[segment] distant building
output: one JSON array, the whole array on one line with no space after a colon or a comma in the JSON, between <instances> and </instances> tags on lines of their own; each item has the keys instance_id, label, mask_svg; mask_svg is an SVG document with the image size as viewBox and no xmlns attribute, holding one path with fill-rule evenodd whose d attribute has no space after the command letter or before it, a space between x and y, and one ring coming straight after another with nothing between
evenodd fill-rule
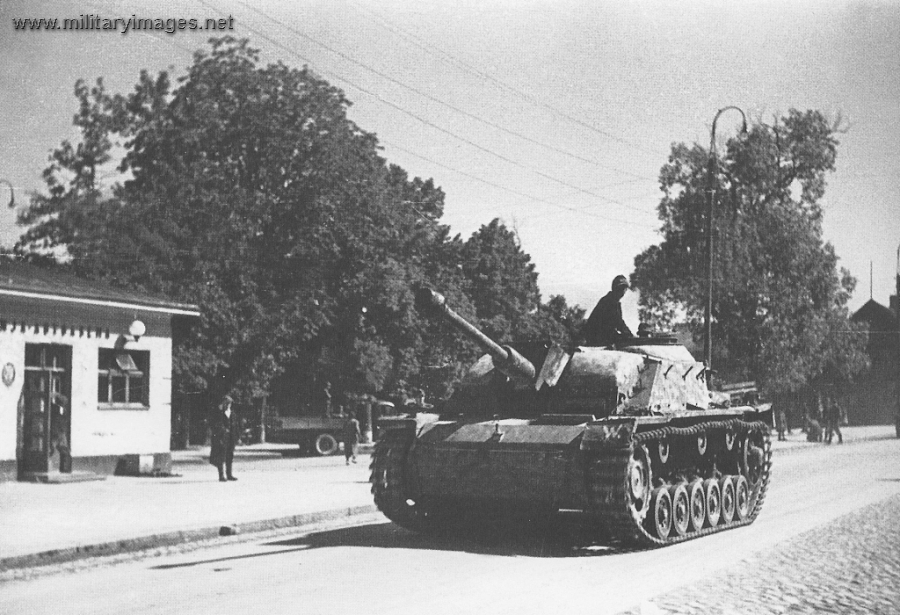
<instances>
[{"instance_id":1,"label":"distant building","mask_svg":"<svg viewBox=\"0 0 900 615\"><path fill-rule=\"evenodd\" d=\"M167 472L171 467L170 439L172 407L172 327L187 326L200 315L196 306L117 289L69 275L23 263L0 259L0 464L0 480L37 479L57 473Z\"/></svg>"},{"instance_id":2,"label":"distant building","mask_svg":"<svg viewBox=\"0 0 900 615\"><path fill-rule=\"evenodd\" d=\"M871 361L871 369L855 381L853 385L844 397L850 420L854 424L891 424L900 402L900 330L898 326L897 296L890 296L890 307L886 307L871 299L851 316L851 321L868 325L867 351Z\"/></svg>"}]
</instances>

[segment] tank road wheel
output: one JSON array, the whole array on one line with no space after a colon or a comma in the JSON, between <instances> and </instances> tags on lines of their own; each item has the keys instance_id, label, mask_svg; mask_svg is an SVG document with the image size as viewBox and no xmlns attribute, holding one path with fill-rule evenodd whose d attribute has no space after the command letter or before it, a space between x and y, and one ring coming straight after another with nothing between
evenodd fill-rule
<instances>
[{"instance_id":1,"label":"tank road wheel","mask_svg":"<svg viewBox=\"0 0 900 615\"><path fill-rule=\"evenodd\" d=\"M722 525L730 524L734 518L736 505L735 494L735 486L731 476L723 476L719 481L719 487L721 495L721 517L720 521Z\"/></svg>"},{"instance_id":2,"label":"tank road wheel","mask_svg":"<svg viewBox=\"0 0 900 615\"><path fill-rule=\"evenodd\" d=\"M708 526L715 527L719 522L721 515L721 492L719 486L718 481L714 479L708 479L703 482L705 495L706 513L706 518Z\"/></svg>"},{"instance_id":3,"label":"tank road wheel","mask_svg":"<svg viewBox=\"0 0 900 615\"><path fill-rule=\"evenodd\" d=\"M697 451L700 456L704 456L707 450L708 446L708 439L705 430L697 435Z\"/></svg>"},{"instance_id":4,"label":"tank road wheel","mask_svg":"<svg viewBox=\"0 0 900 615\"><path fill-rule=\"evenodd\" d=\"M328 456L332 455L338 451L338 441L331 433L321 433L315 438L314 445L314 449L317 454L321 456Z\"/></svg>"},{"instance_id":5,"label":"tank road wheel","mask_svg":"<svg viewBox=\"0 0 900 615\"><path fill-rule=\"evenodd\" d=\"M735 510L734 517L735 521L744 521L748 518L750 510L750 487L746 477L740 475L735 478Z\"/></svg>"},{"instance_id":6,"label":"tank road wheel","mask_svg":"<svg viewBox=\"0 0 900 615\"><path fill-rule=\"evenodd\" d=\"M638 446L634 450L629 461L628 472L628 487L631 511L634 518L638 523L642 522L646 515L649 507L651 492L651 484L650 465L646 449L642 446Z\"/></svg>"},{"instance_id":7,"label":"tank road wheel","mask_svg":"<svg viewBox=\"0 0 900 615\"><path fill-rule=\"evenodd\" d=\"M657 538L665 540L668 536L672 527L672 500L666 487L659 487L653 491L650 508L651 513L647 518L649 522L650 530Z\"/></svg>"},{"instance_id":8,"label":"tank road wheel","mask_svg":"<svg viewBox=\"0 0 900 615\"><path fill-rule=\"evenodd\" d=\"M680 537L686 535L688 531L690 522L690 504L688 492L684 483L680 483L669 487L669 493L671 501L672 511L672 530L676 536Z\"/></svg>"},{"instance_id":9,"label":"tank road wheel","mask_svg":"<svg viewBox=\"0 0 900 615\"><path fill-rule=\"evenodd\" d=\"M706 499L702 481L698 479L691 482L687 487L689 499L689 512L690 526L693 531L698 531L702 529L706 518Z\"/></svg>"}]
</instances>

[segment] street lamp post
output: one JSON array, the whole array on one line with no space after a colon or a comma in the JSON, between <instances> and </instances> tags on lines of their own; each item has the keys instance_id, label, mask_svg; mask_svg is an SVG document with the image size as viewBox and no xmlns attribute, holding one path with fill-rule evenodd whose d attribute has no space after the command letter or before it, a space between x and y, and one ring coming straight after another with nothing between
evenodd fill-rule
<instances>
[{"instance_id":1,"label":"street lamp post","mask_svg":"<svg viewBox=\"0 0 900 615\"><path fill-rule=\"evenodd\" d=\"M717 111L712 123L708 165L708 205L707 236L708 277L707 300L705 311L705 327L706 333L704 343L704 357L708 372L707 383L711 382L710 374L712 367L711 355L712 351L712 331L711 314L712 310L714 257L713 242L713 220L716 180L717 160L715 136L716 124L721 114L729 110L736 110L742 115L741 135L746 136L747 132L747 123L745 113L737 106L727 106Z\"/></svg>"},{"instance_id":2,"label":"street lamp post","mask_svg":"<svg viewBox=\"0 0 900 615\"><path fill-rule=\"evenodd\" d=\"M10 194L10 199L8 205L9 208L13 208L15 205L14 192L14 188L11 182L5 179L0 179L0 184L6 184L9 190Z\"/></svg>"}]
</instances>

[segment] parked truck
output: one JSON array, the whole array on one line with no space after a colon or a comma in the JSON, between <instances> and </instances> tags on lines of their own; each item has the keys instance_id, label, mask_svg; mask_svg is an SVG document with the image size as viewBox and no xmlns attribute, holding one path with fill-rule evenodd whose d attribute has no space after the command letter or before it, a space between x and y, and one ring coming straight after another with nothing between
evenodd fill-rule
<instances>
[{"instance_id":1,"label":"parked truck","mask_svg":"<svg viewBox=\"0 0 900 615\"><path fill-rule=\"evenodd\" d=\"M268 418L266 429L266 441L274 443L296 443L302 452L324 456L332 455L339 451L339 444L342 439L341 433L345 417L340 415L326 416L311 416L281 415L277 414Z\"/></svg>"},{"instance_id":2,"label":"parked truck","mask_svg":"<svg viewBox=\"0 0 900 615\"><path fill-rule=\"evenodd\" d=\"M273 443L296 443L303 453L327 456L337 453L342 441L342 433L346 415L342 414L325 415L315 414L305 406L300 414L274 413L266 418L266 441ZM379 418L395 414L394 404L388 401L371 398L357 413L356 417L360 422L364 441L370 441L378 435L373 429Z\"/></svg>"}]
</instances>

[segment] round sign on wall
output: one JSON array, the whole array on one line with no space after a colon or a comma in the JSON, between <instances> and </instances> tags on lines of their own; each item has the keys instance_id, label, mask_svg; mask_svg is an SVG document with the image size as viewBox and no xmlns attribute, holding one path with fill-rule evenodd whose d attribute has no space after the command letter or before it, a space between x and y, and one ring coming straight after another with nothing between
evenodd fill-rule
<instances>
[{"instance_id":1,"label":"round sign on wall","mask_svg":"<svg viewBox=\"0 0 900 615\"><path fill-rule=\"evenodd\" d=\"M3 382L6 386L10 386L14 382L15 378L15 368L13 364L8 361L3 367L0 376Z\"/></svg>"}]
</instances>

